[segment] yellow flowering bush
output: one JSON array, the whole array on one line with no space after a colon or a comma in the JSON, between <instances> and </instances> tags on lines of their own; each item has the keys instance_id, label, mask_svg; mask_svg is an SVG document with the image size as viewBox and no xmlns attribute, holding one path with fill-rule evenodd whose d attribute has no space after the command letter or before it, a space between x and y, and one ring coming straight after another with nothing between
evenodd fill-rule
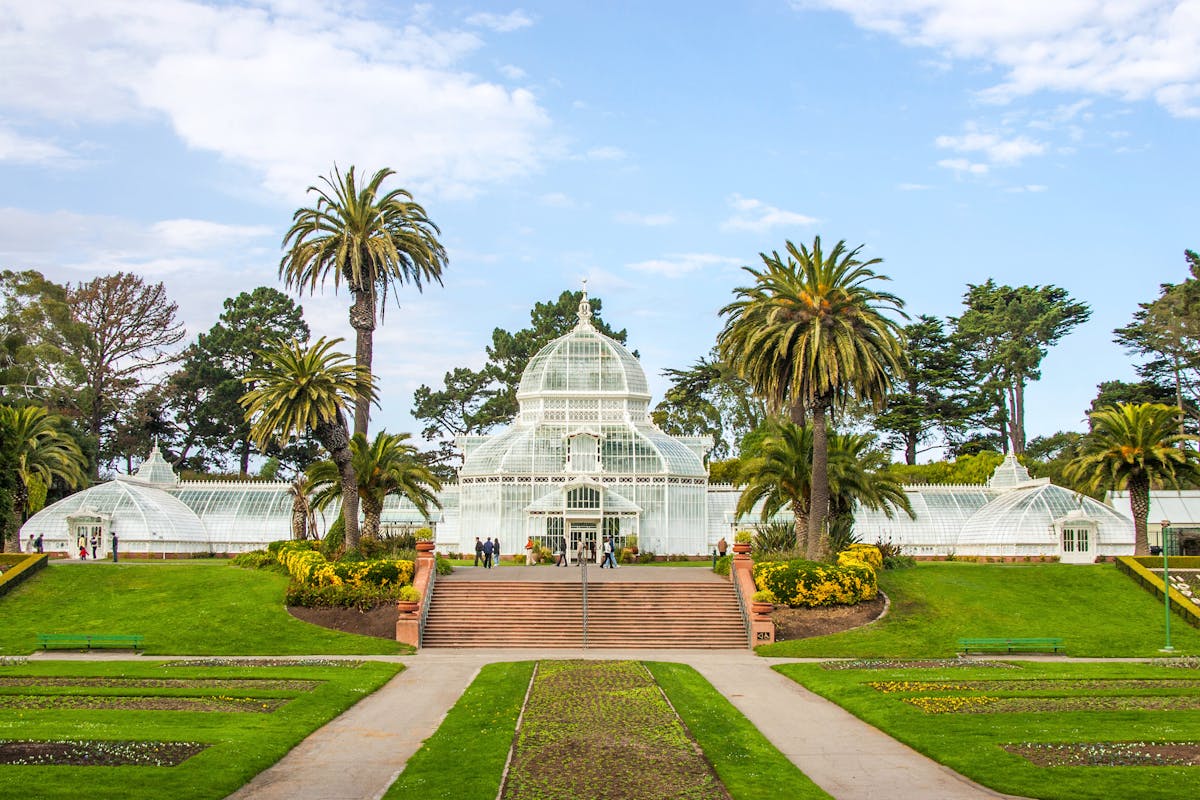
<instances>
[{"instance_id":1,"label":"yellow flowering bush","mask_svg":"<svg viewBox=\"0 0 1200 800\"><path fill-rule=\"evenodd\" d=\"M876 572L864 564L831 565L803 560L761 562L754 565L753 574L756 588L773 592L780 603L793 607L812 607L836 605L853 605L863 600L875 598L878 592Z\"/></svg>"},{"instance_id":2,"label":"yellow flowering bush","mask_svg":"<svg viewBox=\"0 0 1200 800\"><path fill-rule=\"evenodd\" d=\"M865 544L853 544L838 554L837 562L839 566L846 566L852 564L859 564L868 566L877 572L883 569L883 555L877 546Z\"/></svg>"},{"instance_id":3,"label":"yellow flowering bush","mask_svg":"<svg viewBox=\"0 0 1200 800\"><path fill-rule=\"evenodd\" d=\"M381 559L358 562L329 562L320 553L305 546L300 542L288 542L278 547L277 558L297 583L314 587L345 586L356 588L379 587L384 588L401 586L412 583L414 564L411 560Z\"/></svg>"},{"instance_id":4,"label":"yellow flowering bush","mask_svg":"<svg viewBox=\"0 0 1200 800\"><path fill-rule=\"evenodd\" d=\"M914 706L927 714L960 713L974 711L997 702L1000 698L985 696L957 696L955 697L926 697L906 698L904 702Z\"/></svg>"}]
</instances>

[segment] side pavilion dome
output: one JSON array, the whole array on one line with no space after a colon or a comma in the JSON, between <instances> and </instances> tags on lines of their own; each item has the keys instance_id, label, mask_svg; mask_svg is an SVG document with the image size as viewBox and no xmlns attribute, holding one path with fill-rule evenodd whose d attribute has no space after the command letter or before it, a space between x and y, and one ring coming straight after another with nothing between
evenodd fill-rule
<instances>
[{"instance_id":1,"label":"side pavilion dome","mask_svg":"<svg viewBox=\"0 0 1200 800\"><path fill-rule=\"evenodd\" d=\"M708 475L702 458L712 446L709 437L672 437L653 425L647 414L651 397L641 363L623 345L596 330L585 292L574 329L543 347L528 363L517 392L519 412L512 426L492 436L459 437L465 460L460 470L461 546L470 551L475 536L501 538L501 553L517 553L530 538L556 550L565 541L572 552L581 539L591 543L612 535L617 548L636 533L641 549L657 552L705 552L705 491Z\"/></svg>"}]
</instances>

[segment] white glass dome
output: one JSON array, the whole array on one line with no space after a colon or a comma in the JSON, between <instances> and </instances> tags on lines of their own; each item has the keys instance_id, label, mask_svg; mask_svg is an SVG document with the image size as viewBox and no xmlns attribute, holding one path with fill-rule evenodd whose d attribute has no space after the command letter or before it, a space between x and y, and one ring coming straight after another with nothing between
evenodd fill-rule
<instances>
[{"instance_id":1,"label":"white glass dome","mask_svg":"<svg viewBox=\"0 0 1200 800\"><path fill-rule=\"evenodd\" d=\"M1058 534L1054 522L1070 516L1083 516L1096 523L1097 544L1102 546L1132 543L1131 527L1128 521L1113 509L1092 499L1046 481L1036 481L1027 486L1008 490L982 508L965 523L958 537L959 552L982 552L1009 555L1022 555L1036 546L1042 551L1057 551Z\"/></svg>"}]
</instances>

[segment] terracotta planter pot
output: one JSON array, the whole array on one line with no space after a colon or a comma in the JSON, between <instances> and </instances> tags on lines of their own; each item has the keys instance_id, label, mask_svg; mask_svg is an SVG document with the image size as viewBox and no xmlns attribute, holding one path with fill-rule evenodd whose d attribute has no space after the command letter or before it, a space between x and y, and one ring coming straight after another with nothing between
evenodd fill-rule
<instances>
[{"instance_id":1,"label":"terracotta planter pot","mask_svg":"<svg viewBox=\"0 0 1200 800\"><path fill-rule=\"evenodd\" d=\"M736 543L732 545L734 553L740 555L748 555L751 551L751 545L747 543Z\"/></svg>"},{"instance_id":2,"label":"terracotta planter pot","mask_svg":"<svg viewBox=\"0 0 1200 800\"><path fill-rule=\"evenodd\" d=\"M421 540L416 542L416 550L419 552L432 552L435 547L435 543L427 540Z\"/></svg>"},{"instance_id":3,"label":"terracotta planter pot","mask_svg":"<svg viewBox=\"0 0 1200 800\"><path fill-rule=\"evenodd\" d=\"M419 603L415 601L397 601L397 609L400 614L408 614L415 613L418 609Z\"/></svg>"},{"instance_id":4,"label":"terracotta planter pot","mask_svg":"<svg viewBox=\"0 0 1200 800\"><path fill-rule=\"evenodd\" d=\"M751 604L751 612L756 615L768 615L774 610L774 605L771 603L752 601Z\"/></svg>"}]
</instances>

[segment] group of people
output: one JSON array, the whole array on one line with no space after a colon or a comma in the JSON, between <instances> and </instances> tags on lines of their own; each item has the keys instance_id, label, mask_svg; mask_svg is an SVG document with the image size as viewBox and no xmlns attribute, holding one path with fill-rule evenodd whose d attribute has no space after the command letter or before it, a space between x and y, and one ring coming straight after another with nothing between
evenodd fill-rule
<instances>
[{"instance_id":1,"label":"group of people","mask_svg":"<svg viewBox=\"0 0 1200 800\"><path fill-rule=\"evenodd\" d=\"M587 561L596 562L596 545L594 540L587 540L581 537L576 554L576 563L581 564ZM600 563L601 568L608 567L614 569L618 568L615 560L613 538L607 536L602 543L601 550L603 558ZM568 566L567 560L566 541L562 538L559 550L556 566Z\"/></svg>"},{"instance_id":2,"label":"group of people","mask_svg":"<svg viewBox=\"0 0 1200 800\"><path fill-rule=\"evenodd\" d=\"M44 544L43 536L39 533L36 537L30 536L29 538L27 552L36 553L40 554L44 552L43 548Z\"/></svg>"},{"instance_id":3,"label":"group of people","mask_svg":"<svg viewBox=\"0 0 1200 800\"><path fill-rule=\"evenodd\" d=\"M475 537L475 555L474 566L482 566L489 569L499 564L500 558L500 542L498 537L493 541L492 537L487 537L485 541L481 542L480 537Z\"/></svg>"}]
</instances>

